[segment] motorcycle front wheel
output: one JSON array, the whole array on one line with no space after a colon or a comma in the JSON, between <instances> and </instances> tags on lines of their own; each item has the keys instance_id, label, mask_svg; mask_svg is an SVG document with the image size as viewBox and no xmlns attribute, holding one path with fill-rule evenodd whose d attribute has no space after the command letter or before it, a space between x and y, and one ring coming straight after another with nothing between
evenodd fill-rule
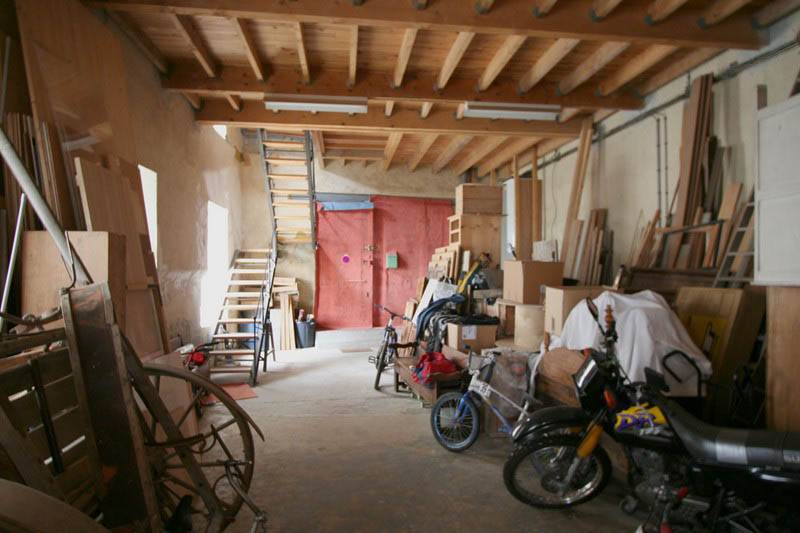
<instances>
[{"instance_id":1,"label":"motorcycle front wheel","mask_svg":"<svg viewBox=\"0 0 800 533\"><path fill-rule=\"evenodd\" d=\"M589 456L579 461L576 453L581 441L579 437L571 435L557 435L543 438L515 449L506 461L504 468L504 481L507 488L514 497L526 504L540 508L567 508L587 502L603 491L609 480L611 472L611 464L607 454L601 447L597 446ZM571 480L567 483L567 476L574 462L576 463Z\"/></svg>"}]
</instances>

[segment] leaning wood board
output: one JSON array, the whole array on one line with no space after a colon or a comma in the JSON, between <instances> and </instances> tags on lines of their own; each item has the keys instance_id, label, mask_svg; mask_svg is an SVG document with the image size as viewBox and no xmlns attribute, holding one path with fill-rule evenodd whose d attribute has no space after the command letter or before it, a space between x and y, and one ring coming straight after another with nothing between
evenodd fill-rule
<instances>
[{"instance_id":1,"label":"leaning wood board","mask_svg":"<svg viewBox=\"0 0 800 533\"><path fill-rule=\"evenodd\" d=\"M800 343L800 287L784 287L772 286L767 288L767 336L766 369L767 373L766 398L767 424L768 428L783 431L800 431L800 411L796 408L800 400L800 367L798 363L797 348Z\"/></svg>"}]
</instances>

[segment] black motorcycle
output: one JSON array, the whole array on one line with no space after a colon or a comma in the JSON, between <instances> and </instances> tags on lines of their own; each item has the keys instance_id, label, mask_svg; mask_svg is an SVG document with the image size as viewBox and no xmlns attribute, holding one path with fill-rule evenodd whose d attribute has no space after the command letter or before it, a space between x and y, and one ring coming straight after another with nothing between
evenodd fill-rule
<instances>
[{"instance_id":1,"label":"black motorcycle","mask_svg":"<svg viewBox=\"0 0 800 533\"><path fill-rule=\"evenodd\" d=\"M646 369L646 383L630 383L615 355L616 327L611 308L606 309L606 328L601 326L596 306L588 299L587 304L603 335L603 350L586 350L586 361L573 377L581 408L563 406L539 409L515 428L512 436L516 446L504 466L504 481L511 494L524 503L541 508L567 508L586 502L603 491L611 475L611 461L599 442L604 432L624 447L628 460L631 495L623 501L623 511L634 512L641 504L649 511L644 531L799 531L798 513L792 509L800 495L800 433L722 428L704 423L662 393L668 391L663 375L651 369Z\"/></svg>"}]
</instances>

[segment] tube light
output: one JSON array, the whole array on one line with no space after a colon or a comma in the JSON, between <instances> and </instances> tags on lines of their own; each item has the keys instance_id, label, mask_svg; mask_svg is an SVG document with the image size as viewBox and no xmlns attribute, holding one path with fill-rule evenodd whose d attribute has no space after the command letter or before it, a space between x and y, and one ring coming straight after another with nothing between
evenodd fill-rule
<instances>
[{"instance_id":1,"label":"tube light","mask_svg":"<svg viewBox=\"0 0 800 533\"><path fill-rule=\"evenodd\" d=\"M266 95L264 103L266 109L276 112L283 111L298 111L315 113L320 112L355 114L364 114L368 112L367 99L363 98L337 97L323 97L311 95L300 98L275 95Z\"/></svg>"},{"instance_id":2,"label":"tube light","mask_svg":"<svg viewBox=\"0 0 800 533\"><path fill-rule=\"evenodd\" d=\"M463 116L469 118L502 119L521 120L528 121L533 120L552 121L556 121L561 107L557 105L508 104L473 102L466 102L464 106Z\"/></svg>"}]
</instances>

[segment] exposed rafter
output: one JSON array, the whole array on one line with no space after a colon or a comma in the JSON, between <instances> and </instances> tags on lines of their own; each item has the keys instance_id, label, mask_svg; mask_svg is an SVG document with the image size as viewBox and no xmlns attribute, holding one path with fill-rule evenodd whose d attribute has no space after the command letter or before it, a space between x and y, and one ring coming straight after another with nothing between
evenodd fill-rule
<instances>
[{"instance_id":1,"label":"exposed rafter","mask_svg":"<svg viewBox=\"0 0 800 533\"><path fill-rule=\"evenodd\" d=\"M267 110L261 101L243 101L241 112L234 112L224 101L208 100L195 117L199 124L219 124L239 127L306 130L384 132L490 135L560 137L576 137L580 126L572 123L562 124L551 121L488 120L471 118L456 119L450 110L435 108L426 119L422 119L417 112L411 109L400 109L395 111L392 117L385 117L383 106L371 106L366 114L344 115L337 113L317 113L288 111L274 112Z\"/></svg>"},{"instance_id":2,"label":"exposed rafter","mask_svg":"<svg viewBox=\"0 0 800 533\"><path fill-rule=\"evenodd\" d=\"M455 104L472 101L518 104L548 104L570 107L628 109L637 109L643 107L643 100L631 94L615 94L605 98L598 98L591 86L581 87L565 96L557 96L555 82L542 82L525 94L519 94L516 83L498 80L485 91L476 93L474 80L462 78L453 78L442 92L433 91L434 77L421 75L410 77L399 90L391 88L386 75L366 71L360 72L355 86L351 89L346 88L346 73L329 70L321 70L315 73L313 84L305 84L301 74L291 69L271 70L267 79L263 82L258 81L248 67L223 67L214 79L208 78L203 71L191 64L179 63L171 66L169 73L162 83L165 88L185 92L197 92L204 95L222 97L226 94L235 93L247 98L263 99L265 94L338 96L365 97L373 101L424 102Z\"/></svg>"},{"instance_id":3,"label":"exposed rafter","mask_svg":"<svg viewBox=\"0 0 800 533\"><path fill-rule=\"evenodd\" d=\"M719 23L752 1L750 0L716 0L703 14L698 21L698 25L702 28L708 28Z\"/></svg>"},{"instance_id":4,"label":"exposed rafter","mask_svg":"<svg viewBox=\"0 0 800 533\"><path fill-rule=\"evenodd\" d=\"M475 35L475 32L459 32L450 49L446 57L436 81L436 91L445 88L453 73L457 67Z\"/></svg>"},{"instance_id":5,"label":"exposed rafter","mask_svg":"<svg viewBox=\"0 0 800 533\"><path fill-rule=\"evenodd\" d=\"M390 117L391 117L392 114L394 109L395 103L394 101L386 101L385 104L385 108L384 113L385 111L385 116Z\"/></svg>"},{"instance_id":6,"label":"exposed rafter","mask_svg":"<svg viewBox=\"0 0 800 533\"><path fill-rule=\"evenodd\" d=\"M408 63L418 32L417 28L409 28L404 31L403 37L397 59L393 76L393 87L398 88L402 85L403 80L407 67Z\"/></svg>"},{"instance_id":7,"label":"exposed rafter","mask_svg":"<svg viewBox=\"0 0 800 533\"><path fill-rule=\"evenodd\" d=\"M420 112L420 117L423 118L427 118L429 115L433 107L433 103L431 102L424 102L421 107Z\"/></svg>"},{"instance_id":8,"label":"exposed rafter","mask_svg":"<svg viewBox=\"0 0 800 533\"><path fill-rule=\"evenodd\" d=\"M357 67L358 41L359 27L355 25L350 27L349 57L348 70L348 76L347 87L353 87L356 81Z\"/></svg>"},{"instance_id":9,"label":"exposed rafter","mask_svg":"<svg viewBox=\"0 0 800 533\"><path fill-rule=\"evenodd\" d=\"M688 0L654 0L648 9L645 19L646 23L652 25L657 23L665 19L685 4Z\"/></svg>"},{"instance_id":10,"label":"exposed rafter","mask_svg":"<svg viewBox=\"0 0 800 533\"><path fill-rule=\"evenodd\" d=\"M485 175L507 163L514 157L529 149L540 140L535 137L523 138L513 140L487 160L481 163L478 168L478 175L481 176Z\"/></svg>"},{"instance_id":11,"label":"exposed rafter","mask_svg":"<svg viewBox=\"0 0 800 533\"><path fill-rule=\"evenodd\" d=\"M704 63L722 52L722 50L716 49L698 49L683 57L676 61L672 61L668 67L654 75L642 84L637 90L642 95L647 95L673 80L681 76L690 70Z\"/></svg>"},{"instance_id":12,"label":"exposed rafter","mask_svg":"<svg viewBox=\"0 0 800 533\"><path fill-rule=\"evenodd\" d=\"M248 61L257 79L261 81L265 80L265 73L263 64L259 57L258 52L246 23L246 21L235 17L232 21L237 32L244 46Z\"/></svg>"},{"instance_id":13,"label":"exposed rafter","mask_svg":"<svg viewBox=\"0 0 800 533\"><path fill-rule=\"evenodd\" d=\"M504 42L495 54L486 67L478 82L478 90L483 91L487 89L494 81L510 60L525 42L528 37L519 35L510 35Z\"/></svg>"},{"instance_id":14,"label":"exposed rafter","mask_svg":"<svg viewBox=\"0 0 800 533\"><path fill-rule=\"evenodd\" d=\"M237 112L241 110L242 100L240 96L234 95L227 95L226 98L227 101L233 110Z\"/></svg>"},{"instance_id":15,"label":"exposed rafter","mask_svg":"<svg viewBox=\"0 0 800 533\"><path fill-rule=\"evenodd\" d=\"M475 0L475 10L480 14L485 14L489 12L494 4L496 0Z\"/></svg>"},{"instance_id":16,"label":"exposed rafter","mask_svg":"<svg viewBox=\"0 0 800 533\"><path fill-rule=\"evenodd\" d=\"M310 70L305 45L302 24L298 22L293 25L295 37L296 52L297 52L299 64L301 71L303 80L306 84L310 84Z\"/></svg>"},{"instance_id":17,"label":"exposed rafter","mask_svg":"<svg viewBox=\"0 0 800 533\"><path fill-rule=\"evenodd\" d=\"M549 47L546 51L523 77L518 83L518 93L526 93L537 84L568 54L578 45L580 41L576 39L559 39Z\"/></svg>"},{"instance_id":18,"label":"exposed rafter","mask_svg":"<svg viewBox=\"0 0 800 533\"><path fill-rule=\"evenodd\" d=\"M324 135L322 131L316 130L311 131L311 136L314 153L320 157L317 158L320 164L321 168L325 169L324 155L325 157L325 148Z\"/></svg>"},{"instance_id":19,"label":"exposed rafter","mask_svg":"<svg viewBox=\"0 0 800 533\"><path fill-rule=\"evenodd\" d=\"M409 171L415 171L418 166L427 153L438 138L438 134L425 134L422 138L414 154L409 161L408 164Z\"/></svg>"},{"instance_id":20,"label":"exposed rafter","mask_svg":"<svg viewBox=\"0 0 800 533\"><path fill-rule=\"evenodd\" d=\"M454 169L455 173L459 175L465 172L487 157L499 147L508 138L496 136L483 139L479 146L469 152L459 163Z\"/></svg>"},{"instance_id":21,"label":"exposed rafter","mask_svg":"<svg viewBox=\"0 0 800 533\"><path fill-rule=\"evenodd\" d=\"M761 29L767 27L782 18L790 14L795 11L800 10L800 0L776 0L770 2L755 13L752 20L754 27Z\"/></svg>"},{"instance_id":22,"label":"exposed rafter","mask_svg":"<svg viewBox=\"0 0 800 533\"><path fill-rule=\"evenodd\" d=\"M599 21L603 19L607 16L620 4L622 0L595 0L590 13L590 17L595 21Z\"/></svg>"},{"instance_id":23,"label":"exposed rafter","mask_svg":"<svg viewBox=\"0 0 800 533\"><path fill-rule=\"evenodd\" d=\"M194 110L200 110L203 106L203 100L199 95L191 93L185 93L183 95L189 103Z\"/></svg>"},{"instance_id":24,"label":"exposed rafter","mask_svg":"<svg viewBox=\"0 0 800 533\"><path fill-rule=\"evenodd\" d=\"M558 89L560 94L567 94L588 80L629 47L629 43L623 42L609 42L602 45L559 83Z\"/></svg>"},{"instance_id":25,"label":"exposed rafter","mask_svg":"<svg viewBox=\"0 0 800 533\"><path fill-rule=\"evenodd\" d=\"M653 45L643 51L629 61L600 84L598 89L598 93L603 96L610 94L629 82L676 51L677 47L666 45Z\"/></svg>"},{"instance_id":26,"label":"exposed rafter","mask_svg":"<svg viewBox=\"0 0 800 533\"><path fill-rule=\"evenodd\" d=\"M415 10L410 4L396 0L369 0L359 7L347 2L333 2L325 0L218 0L212 3L205 0L86 0L94 7L144 13L168 13L260 19L283 23L299 22L303 23L342 24L396 28L436 29L445 31L490 33L503 35L516 34L547 38L575 38L585 40L611 40L696 47L759 48L759 36L752 28L746 15L729 17L705 31L695 24L702 14L702 7L689 4L656 26L648 26L645 21L649 2L628 2L600 25L586 16L595 0L571 0L558 5L542 18L531 17L532 0L506 0L494 6L489 13L480 14L471 9L465 9L464 0L438 0L434 9Z\"/></svg>"},{"instance_id":27,"label":"exposed rafter","mask_svg":"<svg viewBox=\"0 0 800 533\"><path fill-rule=\"evenodd\" d=\"M168 70L168 62L150 39L135 26L129 23L127 19L122 13L109 11L108 16L119 28L122 32L126 34L141 51L145 56L162 74L166 74Z\"/></svg>"},{"instance_id":28,"label":"exposed rafter","mask_svg":"<svg viewBox=\"0 0 800 533\"><path fill-rule=\"evenodd\" d=\"M172 20L176 28L188 43L191 47L193 54L207 75L213 78L216 74L216 64L189 16L183 15L172 15Z\"/></svg>"},{"instance_id":29,"label":"exposed rafter","mask_svg":"<svg viewBox=\"0 0 800 533\"><path fill-rule=\"evenodd\" d=\"M384 150L383 169L384 171L389 169L395 156L397 150L403 137L403 133L391 133L388 138L386 146Z\"/></svg>"},{"instance_id":30,"label":"exposed rafter","mask_svg":"<svg viewBox=\"0 0 800 533\"><path fill-rule=\"evenodd\" d=\"M578 108L565 108L560 111L558 119L560 123L566 122L579 115L584 113L585 110Z\"/></svg>"},{"instance_id":31,"label":"exposed rafter","mask_svg":"<svg viewBox=\"0 0 800 533\"><path fill-rule=\"evenodd\" d=\"M459 153L473 140L474 136L472 135L456 135L441 153L433 164L432 169L437 173L440 171Z\"/></svg>"},{"instance_id":32,"label":"exposed rafter","mask_svg":"<svg viewBox=\"0 0 800 533\"><path fill-rule=\"evenodd\" d=\"M535 17L539 18L543 17L548 14L558 1L556 0L534 0L533 5L533 13Z\"/></svg>"}]
</instances>

